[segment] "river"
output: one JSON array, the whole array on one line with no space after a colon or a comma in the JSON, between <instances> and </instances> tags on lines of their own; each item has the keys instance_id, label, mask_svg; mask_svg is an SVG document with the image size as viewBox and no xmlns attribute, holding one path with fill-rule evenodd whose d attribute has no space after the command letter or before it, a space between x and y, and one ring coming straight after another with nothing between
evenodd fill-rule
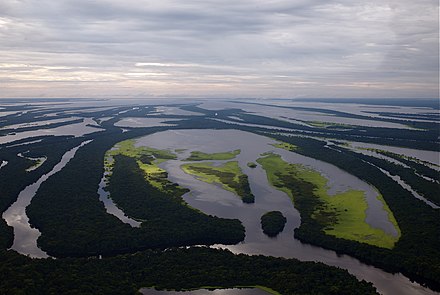
<instances>
[{"instance_id":1,"label":"river","mask_svg":"<svg viewBox=\"0 0 440 295\"><path fill-rule=\"evenodd\" d=\"M170 180L192 190L183 197L189 205L209 214L225 218L237 218L241 220L246 229L246 236L245 241L237 245L216 245L215 247L226 248L235 253L258 254L298 259L304 261L316 261L346 269L357 277L373 283L381 294L436 294L430 290L412 282L401 274L394 275L364 264L353 258L346 255L338 256L335 252L303 243L293 237L293 230L300 225L300 218L299 214L286 194L275 189L269 185L265 172L260 166L256 168L249 168L246 164L257 159L261 153L268 151L274 151L282 156L284 160L294 163L300 163L318 170L325 176L331 176L329 184L329 191L337 192L352 188L364 190L370 208L366 215L370 217L370 224L392 233L394 228L387 218L385 210L374 202L377 193L374 188L351 175L329 164L309 158L271 146L274 141L268 138L250 133L236 130L180 130L160 132L140 138L136 142L136 146L148 146L159 149L187 149L179 155L178 160L170 160L160 165L168 171ZM255 204L245 204L234 194L223 189L218 185L209 184L198 180L194 177L183 172L179 167L190 152L196 150L208 153L230 151L238 148L243 150L237 158L242 169L249 177L249 182L255 197ZM286 216L287 221L284 231L274 239L263 234L260 225L260 216L269 210L279 210Z\"/></svg>"}]
</instances>

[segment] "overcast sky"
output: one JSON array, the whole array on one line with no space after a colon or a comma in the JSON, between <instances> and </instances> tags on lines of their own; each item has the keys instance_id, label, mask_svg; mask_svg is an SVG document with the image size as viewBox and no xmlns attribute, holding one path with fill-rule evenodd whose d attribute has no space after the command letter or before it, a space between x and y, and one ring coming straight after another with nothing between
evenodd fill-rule
<instances>
[{"instance_id":1,"label":"overcast sky","mask_svg":"<svg viewBox=\"0 0 440 295\"><path fill-rule=\"evenodd\" d=\"M379 1L351 0L341 1L321 0L69 0L0 0L0 97L259 97L279 97L283 98L306 97L438 97L439 77L439 45L438 0L383 0Z\"/></svg>"}]
</instances>

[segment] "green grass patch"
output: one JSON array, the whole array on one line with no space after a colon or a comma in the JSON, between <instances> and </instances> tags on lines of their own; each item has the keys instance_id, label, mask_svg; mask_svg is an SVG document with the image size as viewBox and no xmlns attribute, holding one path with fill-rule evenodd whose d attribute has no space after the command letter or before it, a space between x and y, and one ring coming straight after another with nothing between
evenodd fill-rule
<instances>
[{"instance_id":1,"label":"green grass patch","mask_svg":"<svg viewBox=\"0 0 440 295\"><path fill-rule=\"evenodd\" d=\"M158 189L164 191L168 190L169 186L169 182L167 180L168 173L157 165L171 159L177 159L177 156L169 150L160 150L149 147L142 146L140 147L135 147L135 140L127 140L119 143L112 149L107 152L105 164L108 171L111 171L111 162L107 160L107 159L116 155L122 155L135 158L140 168L144 171L145 179L152 185Z\"/></svg>"},{"instance_id":2,"label":"green grass patch","mask_svg":"<svg viewBox=\"0 0 440 295\"><path fill-rule=\"evenodd\" d=\"M322 128L326 128L331 125L330 124L325 122L317 121L307 121L307 125L308 124L314 127Z\"/></svg>"},{"instance_id":3,"label":"green grass patch","mask_svg":"<svg viewBox=\"0 0 440 295\"><path fill-rule=\"evenodd\" d=\"M330 122L314 121L306 121L306 123L313 127L322 128L351 128L355 127L353 125L337 123Z\"/></svg>"},{"instance_id":4,"label":"green grass patch","mask_svg":"<svg viewBox=\"0 0 440 295\"><path fill-rule=\"evenodd\" d=\"M30 172L39 168L47 159L47 157L43 157L39 158L29 158L29 159L34 161L34 164L30 167L26 169L26 172Z\"/></svg>"},{"instance_id":5,"label":"green grass patch","mask_svg":"<svg viewBox=\"0 0 440 295\"><path fill-rule=\"evenodd\" d=\"M181 167L185 173L196 176L200 180L209 183L218 183L225 189L234 193L240 197L246 203L254 203L254 195L251 193L247 175L244 174L239 166L237 161L231 161L215 167L212 162L196 163L190 163L182 165Z\"/></svg>"},{"instance_id":6,"label":"green grass patch","mask_svg":"<svg viewBox=\"0 0 440 295\"><path fill-rule=\"evenodd\" d=\"M242 152L239 148L236 150L227 152L215 153L206 153L198 151L192 151L190 157L187 158L186 161L193 161L214 160L229 160L233 159Z\"/></svg>"},{"instance_id":7,"label":"green grass patch","mask_svg":"<svg viewBox=\"0 0 440 295\"><path fill-rule=\"evenodd\" d=\"M293 151L297 149L297 146L294 145L289 143L282 142L278 142L274 144L271 144L272 146L283 149L290 151Z\"/></svg>"},{"instance_id":8,"label":"green grass patch","mask_svg":"<svg viewBox=\"0 0 440 295\"><path fill-rule=\"evenodd\" d=\"M395 220L393 215L387 206L383 208L388 212L390 221L395 225L399 233L398 238L388 234L382 230L374 228L365 222L366 216L367 203L365 199L364 192L356 190L351 190L333 195L327 194L328 185L327 187L328 180L316 171L305 167L299 164L292 164L285 162L279 155L271 154L257 160L266 171L269 182L278 189L288 194L292 199L300 213L307 214L320 225L325 234L344 239L351 240L376 246L391 249L400 237L400 231ZM378 198L385 204L383 199L379 194Z\"/></svg>"}]
</instances>

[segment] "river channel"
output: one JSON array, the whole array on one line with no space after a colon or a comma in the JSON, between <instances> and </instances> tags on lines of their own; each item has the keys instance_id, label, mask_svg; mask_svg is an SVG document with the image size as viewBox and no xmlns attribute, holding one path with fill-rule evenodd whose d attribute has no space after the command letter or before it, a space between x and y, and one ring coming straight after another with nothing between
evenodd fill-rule
<instances>
[{"instance_id":1,"label":"river channel","mask_svg":"<svg viewBox=\"0 0 440 295\"><path fill-rule=\"evenodd\" d=\"M396 230L388 219L386 212L377 198L377 191L371 186L332 165L272 146L276 142L271 139L250 133L236 130L170 130L139 138L136 142L136 146L147 146L159 149L179 150L186 149L179 154L177 160L170 160L160 165L168 171L170 180L192 190L183 197L189 205L209 214L225 218L237 218L241 220L246 229L246 238L241 244L229 246L218 245L214 247L226 248L235 253L256 254L290 258L296 258L303 261L316 261L346 269L351 273L361 279L372 282L381 294L435 294L435 293L412 282L401 274L394 275L364 264L353 258L346 255L339 256L334 252L318 247L302 243L293 237L293 230L300 226L300 216L287 195L275 189L269 184L264 170L259 166L255 168L246 167L248 162L253 162L260 157L261 153L272 151L282 156L284 160L293 163L299 163L316 170L329 179L328 185L330 194L353 189L365 191L365 198L369 206L366 222L374 227L382 229L390 234L396 234ZM243 172L248 175L250 186L255 197L255 204L245 204L234 194L223 189L218 185L209 184L198 180L194 177L183 172L180 167L192 151L200 151L208 153L232 151L236 149L241 149L241 153L236 158ZM260 217L266 212L272 210L280 210L287 219L287 223L283 232L275 238L270 238L263 234L260 225Z\"/></svg>"},{"instance_id":2,"label":"river channel","mask_svg":"<svg viewBox=\"0 0 440 295\"><path fill-rule=\"evenodd\" d=\"M78 146L70 150L63 155L61 161L55 165L53 169L48 173L43 175L34 183L28 186L23 190L20 193L16 201L4 212L2 216L9 226L13 227L14 231L14 241L11 248L19 253L35 258L48 258L47 254L37 246L37 239L41 234L39 230L31 226L29 222L29 219L26 213L26 207L30 205L32 199L38 190L42 183L46 181L51 176L58 172L72 159L79 148L90 142L90 141L85 141Z\"/></svg>"}]
</instances>

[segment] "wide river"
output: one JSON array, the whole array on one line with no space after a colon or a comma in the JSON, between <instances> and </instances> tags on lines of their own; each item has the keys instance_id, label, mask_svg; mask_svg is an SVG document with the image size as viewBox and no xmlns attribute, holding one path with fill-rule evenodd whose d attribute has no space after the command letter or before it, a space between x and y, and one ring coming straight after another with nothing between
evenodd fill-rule
<instances>
[{"instance_id":1,"label":"wide river","mask_svg":"<svg viewBox=\"0 0 440 295\"><path fill-rule=\"evenodd\" d=\"M253 169L247 166L247 162L255 162L263 152L272 151L282 156L284 160L293 163L299 163L316 170L329 179L329 193L343 192L348 189L355 189L364 191L368 206L366 222L374 227L382 229L392 235L396 234L396 230L389 220L381 203L376 197L378 192L372 186L330 164L277 148L271 144L277 143L271 139L250 133L236 130L208 130L171 130L157 133L137 139L136 146L147 146L159 149L179 150L186 149L178 155L178 160L170 160L160 165L168 171L170 180L192 190L183 197L189 205L209 214L225 218L236 218L241 220L246 229L246 238L241 244L229 246L218 245L214 247L226 248L235 253L260 254L279 257L294 258L304 261L316 261L346 269L360 279L364 279L373 283L381 294L436 294L417 284L400 274L393 275L371 266L366 265L353 258L346 255L339 256L333 251L302 243L293 237L293 230L300 226L300 216L287 195L275 189L269 184L264 170L259 166ZM242 149L236 159L244 173L248 175L251 188L255 198L255 204L244 204L236 195L223 189L218 185L209 184L198 180L194 177L183 172L180 167L192 151L200 151L208 153L232 151L236 149ZM260 218L266 211L279 210L286 216L287 221L284 231L275 238L270 238L263 234L260 224Z\"/></svg>"}]
</instances>

